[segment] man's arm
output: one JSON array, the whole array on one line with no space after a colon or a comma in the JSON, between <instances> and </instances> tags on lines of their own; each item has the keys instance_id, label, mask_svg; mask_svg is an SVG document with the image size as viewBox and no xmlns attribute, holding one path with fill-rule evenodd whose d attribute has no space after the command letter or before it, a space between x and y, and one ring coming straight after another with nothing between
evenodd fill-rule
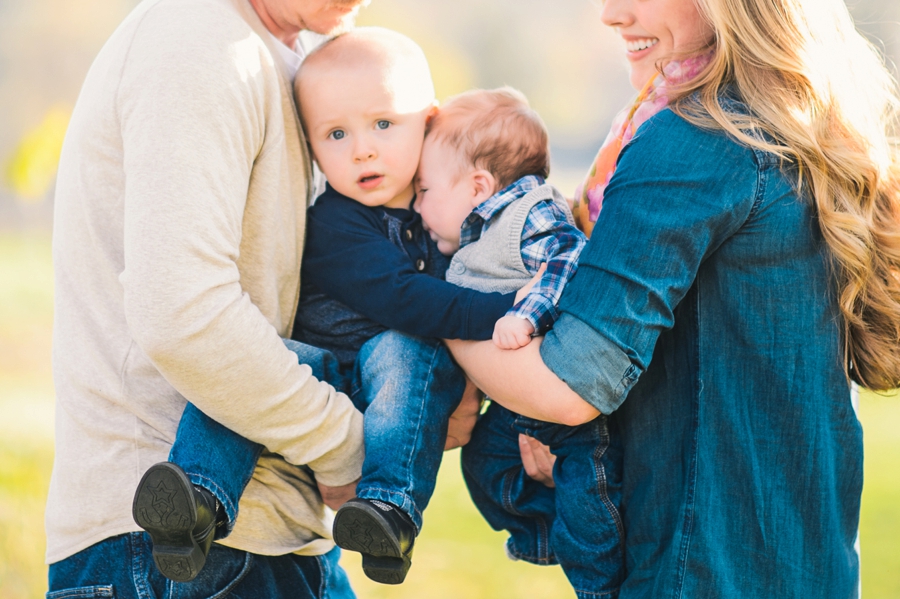
<instances>
[{"instance_id":1,"label":"man's arm","mask_svg":"<svg viewBox=\"0 0 900 599\"><path fill-rule=\"evenodd\" d=\"M125 202L123 287L126 319L135 342L176 390L215 420L296 464L308 464L323 484L339 486L358 478L362 459L362 419L347 397L311 376L309 367L300 366L243 287L237 263L244 236L264 233L247 229L245 208L252 172L267 135L284 125L270 120L281 100L271 78L273 67L263 44L243 30L206 32L197 22L155 23L152 9L142 27L156 32L152 42L138 32L124 70L118 101L124 148ZM161 27L171 36L171 43L159 45Z\"/></svg>"}]
</instances>

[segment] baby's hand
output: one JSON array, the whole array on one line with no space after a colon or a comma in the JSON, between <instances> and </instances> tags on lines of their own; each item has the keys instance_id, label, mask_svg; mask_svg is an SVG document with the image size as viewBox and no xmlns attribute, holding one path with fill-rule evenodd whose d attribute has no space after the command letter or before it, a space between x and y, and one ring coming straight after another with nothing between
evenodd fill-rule
<instances>
[{"instance_id":1,"label":"baby's hand","mask_svg":"<svg viewBox=\"0 0 900 599\"><path fill-rule=\"evenodd\" d=\"M502 349L516 349L526 346L531 340L531 336L534 332L534 327L528 320L511 315L507 315L496 321L494 332L492 337L495 345Z\"/></svg>"}]
</instances>

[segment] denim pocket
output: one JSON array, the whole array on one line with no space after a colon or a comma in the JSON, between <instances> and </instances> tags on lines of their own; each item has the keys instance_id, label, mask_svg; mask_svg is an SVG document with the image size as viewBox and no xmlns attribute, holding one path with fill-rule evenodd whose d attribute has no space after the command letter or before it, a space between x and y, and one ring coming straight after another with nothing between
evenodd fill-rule
<instances>
[{"instance_id":1,"label":"denim pocket","mask_svg":"<svg viewBox=\"0 0 900 599\"><path fill-rule=\"evenodd\" d=\"M46 593L45 599L84 599L111 598L115 597L114 589L112 585L104 586L93 586L65 589Z\"/></svg>"},{"instance_id":2,"label":"denim pocket","mask_svg":"<svg viewBox=\"0 0 900 599\"><path fill-rule=\"evenodd\" d=\"M204 567L195 579L189 584L170 583L170 590L168 599L218 599L226 597L245 577L249 573L253 563L253 555L247 552L230 548L217 544L213 544ZM259 597L266 597L264 593Z\"/></svg>"}]
</instances>

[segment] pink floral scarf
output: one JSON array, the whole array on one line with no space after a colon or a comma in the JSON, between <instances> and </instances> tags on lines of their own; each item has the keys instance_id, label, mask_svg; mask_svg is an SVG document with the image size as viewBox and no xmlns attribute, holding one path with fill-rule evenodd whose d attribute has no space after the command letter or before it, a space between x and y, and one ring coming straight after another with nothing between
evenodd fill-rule
<instances>
[{"instance_id":1,"label":"pink floral scarf","mask_svg":"<svg viewBox=\"0 0 900 599\"><path fill-rule=\"evenodd\" d=\"M654 76L644 87L630 106L616 117L609 133L601 147L584 182L576 191L573 210L577 225L589 238L600 211L605 190L616 169L617 160L622 149L633 137L642 124L665 108L669 104L668 87L679 84L694 78L704 69L711 59L711 54L705 54L680 61L672 61L667 64L662 73Z\"/></svg>"}]
</instances>

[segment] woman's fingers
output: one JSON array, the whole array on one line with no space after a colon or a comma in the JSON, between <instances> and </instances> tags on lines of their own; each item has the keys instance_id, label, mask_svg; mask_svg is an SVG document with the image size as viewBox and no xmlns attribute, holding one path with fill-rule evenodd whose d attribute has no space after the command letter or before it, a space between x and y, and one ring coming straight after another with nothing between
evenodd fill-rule
<instances>
[{"instance_id":1,"label":"woman's fingers","mask_svg":"<svg viewBox=\"0 0 900 599\"><path fill-rule=\"evenodd\" d=\"M551 453L548 447L535 439L522 434L519 434L519 445L523 466L528 476L550 488L556 487L552 475L553 466L556 460L556 456Z\"/></svg>"},{"instance_id":2,"label":"woman's fingers","mask_svg":"<svg viewBox=\"0 0 900 599\"><path fill-rule=\"evenodd\" d=\"M461 402L450 418L448 424L448 435L444 446L445 451L463 446L469 442L480 411L484 397L467 376L466 385Z\"/></svg>"}]
</instances>

